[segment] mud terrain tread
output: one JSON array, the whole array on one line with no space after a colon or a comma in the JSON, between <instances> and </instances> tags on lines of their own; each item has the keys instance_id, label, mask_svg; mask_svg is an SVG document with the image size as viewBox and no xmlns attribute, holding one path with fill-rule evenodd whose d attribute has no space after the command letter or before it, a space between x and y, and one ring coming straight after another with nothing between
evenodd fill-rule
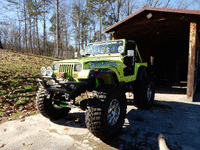
<instances>
[{"instance_id":1,"label":"mud terrain tread","mask_svg":"<svg viewBox=\"0 0 200 150\"><path fill-rule=\"evenodd\" d=\"M91 100L90 99L89 105L91 106L87 109L85 117L86 125L89 130L96 136L102 139L106 139L110 137L114 136L119 133L124 123L124 121L126 114L126 109L127 107L125 94L122 89L116 86L110 85L106 85L99 87L97 90L99 94ZM120 97L120 116L116 124L112 126L107 123L107 109L109 105L111 100L115 98L119 98Z\"/></svg>"},{"instance_id":2,"label":"mud terrain tread","mask_svg":"<svg viewBox=\"0 0 200 150\"><path fill-rule=\"evenodd\" d=\"M51 119L59 119L65 116L69 113L70 109L71 108L67 108L55 109L57 108L53 107L52 102L51 100L46 98L46 90L42 88L39 88L38 93L37 91L36 102L36 106L39 112L45 117Z\"/></svg>"}]
</instances>

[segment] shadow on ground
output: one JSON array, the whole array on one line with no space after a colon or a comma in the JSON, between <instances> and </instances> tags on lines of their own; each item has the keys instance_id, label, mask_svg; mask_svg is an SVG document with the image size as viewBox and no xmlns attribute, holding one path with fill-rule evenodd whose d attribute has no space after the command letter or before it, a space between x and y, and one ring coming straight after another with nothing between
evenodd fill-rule
<instances>
[{"instance_id":1,"label":"shadow on ground","mask_svg":"<svg viewBox=\"0 0 200 150\"><path fill-rule=\"evenodd\" d=\"M163 134L166 138L166 142L168 146L171 150L179 150L183 149L187 150L198 149L200 144L200 128L199 124L200 114L200 107L199 105L183 103L173 102L167 102L156 100L154 106L149 110L137 110L132 108L128 113L126 117L127 117L123 128L118 138L112 141L103 141L111 146L120 149L140 149L151 150L158 149L158 135Z\"/></svg>"},{"instance_id":2,"label":"shadow on ground","mask_svg":"<svg viewBox=\"0 0 200 150\"><path fill-rule=\"evenodd\" d=\"M156 93L169 94L186 94L187 88L187 84L185 83L181 83L177 85L168 84L160 85L156 85Z\"/></svg>"},{"instance_id":3,"label":"shadow on ground","mask_svg":"<svg viewBox=\"0 0 200 150\"><path fill-rule=\"evenodd\" d=\"M64 118L57 120L51 120L52 122L59 125L71 127L78 128L86 128L85 121L85 113L83 112L77 112L75 113L70 113Z\"/></svg>"},{"instance_id":4,"label":"shadow on ground","mask_svg":"<svg viewBox=\"0 0 200 150\"><path fill-rule=\"evenodd\" d=\"M195 96L196 103L192 103L178 102L163 100L165 97L161 100L157 99L153 107L149 110L138 110L134 105L134 99L129 99L127 113L124 125L121 131L118 136L107 140L102 141L101 143L97 142L92 145L95 145L95 149L131 149L129 150L138 149L153 150L158 149L158 135L163 134L166 139L166 142L170 150L189 150L187 149L193 150L198 149L200 144L200 103L198 103L200 100L200 93L199 90ZM77 128L86 128L85 124L84 115L84 112L70 114L67 118L52 122L59 124L63 126L71 126ZM85 139L90 138L95 138L91 136L87 138L85 135L83 139L79 138L80 143ZM92 139L88 140L91 141Z\"/></svg>"}]
</instances>

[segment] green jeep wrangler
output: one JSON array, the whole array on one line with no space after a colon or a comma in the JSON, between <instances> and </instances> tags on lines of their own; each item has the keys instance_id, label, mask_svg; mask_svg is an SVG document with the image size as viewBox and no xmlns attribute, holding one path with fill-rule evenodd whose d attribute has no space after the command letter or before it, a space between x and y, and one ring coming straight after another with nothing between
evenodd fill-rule
<instances>
[{"instance_id":1,"label":"green jeep wrangler","mask_svg":"<svg viewBox=\"0 0 200 150\"><path fill-rule=\"evenodd\" d=\"M124 39L98 42L88 44L85 50L81 50L80 53L83 57L79 59L67 60L53 62L52 66L47 68L43 67L40 69L43 76L39 79L40 87L37 94L36 101L37 108L42 115L50 119L58 119L67 115L73 105L79 106L84 110L86 110L85 117L85 122L88 129L96 136L102 139L108 138L117 134L122 128L126 114L127 105L126 92L130 92L134 93L134 102L137 107L143 109L147 109L151 107L154 101L154 85L151 78L146 75L147 62L143 62L135 42L133 41L128 41ZM90 97L83 100L77 100L75 98L86 92L91 92Z\"/></svg>"}]
</instances>

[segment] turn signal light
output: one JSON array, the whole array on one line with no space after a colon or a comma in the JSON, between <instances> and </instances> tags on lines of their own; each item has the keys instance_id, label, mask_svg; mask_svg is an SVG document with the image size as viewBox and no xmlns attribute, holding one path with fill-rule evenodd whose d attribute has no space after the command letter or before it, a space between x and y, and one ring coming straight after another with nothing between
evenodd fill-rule
<instances>
[{"instance_id":1,"label":"turn signal light","mask_svg":"<svg viewBox=\"0 0 200 150\"><path fill-rule=\"evenodd\" d=\"M78 78L78 75L76 74L74 74L74 78Z\"/></svg>"}]
</instances>

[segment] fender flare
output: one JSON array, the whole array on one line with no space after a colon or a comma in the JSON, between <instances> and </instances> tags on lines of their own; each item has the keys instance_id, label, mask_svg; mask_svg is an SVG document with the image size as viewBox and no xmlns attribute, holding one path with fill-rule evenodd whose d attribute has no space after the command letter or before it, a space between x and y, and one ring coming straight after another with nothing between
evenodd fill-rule
<instances>
[{"instance_id":1,"label":"fender flare","mask_svg":"<svg viewBox=\"0 0 200 150\"><path fill-rule=\"evenodd\" d=\"M99 78L101 75L106 74L111 74L111 75L113 78L115 83L118 84L119 84L119 81L116 74L114 73L116 72L110 71L112 70L100 72L96 72L92 70L91 69L89 76L90 80L92 78Z\"/></svg>"},{"instance_id":2,"label":"fender flare","mask_svg":"<svg viewBox=\"0 0 200 150\"><path fill-rule=\"evenodd\" d=\"M136 80L142 80L142 79L145 74L145 68L147 67L141 66L140 66L138 70L138 71L137 75Z\"/></svg>"}]
</instances>

